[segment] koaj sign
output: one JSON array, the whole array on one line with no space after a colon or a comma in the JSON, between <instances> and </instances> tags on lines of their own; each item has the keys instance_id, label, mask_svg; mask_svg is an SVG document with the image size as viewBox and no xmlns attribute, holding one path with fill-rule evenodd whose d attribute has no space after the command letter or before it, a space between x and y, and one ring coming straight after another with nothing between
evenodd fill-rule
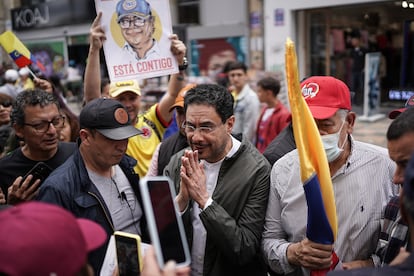
<instances>
[{"instance_id":1,"label":"koaj sign","mask_svg":"<svg viewBox=\"0 0 414 276\"><path fill-rule=\"evenodd\" d=\"M94 0L58 0L40 4L16 8L11 10L11 14L13 30L25 30L49 27L87 23L92 22L95 14Z\"/></svg>"},{"instance_id":2,"label":"koaj sign","mask_svg":"<svg viewBox=\"0 0 414 276\"><path fill-rule=\"evenodd\" d=\"M47 26L50 21L49 12L49 7L46 5L40 5L38 6L12 10L12 19L13 29L19 30L20 29L33 28L37 26Z\"/></svg>"}]
</instances>

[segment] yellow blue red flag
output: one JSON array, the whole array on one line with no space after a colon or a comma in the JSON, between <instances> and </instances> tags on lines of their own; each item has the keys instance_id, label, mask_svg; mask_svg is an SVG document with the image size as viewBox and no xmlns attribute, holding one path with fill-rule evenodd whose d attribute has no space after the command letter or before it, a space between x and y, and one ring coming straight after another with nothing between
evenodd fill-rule
<instances>
[{"instance_id":1,"label":"yellow blue red flag","mask_svg":"<svg viewBox=\"0 0 414 276\"><path fill-rule=\"evenodd\" d=\"M288 95L291 111L294 136L299 155L301 180L303 184L308 207L307 236L311 241L323 244L333 244L337 235L337 225L336 208L331 178L328 163L318 129L311 113L302 95L298 74L296 53L294 43L289 38L286 43L286 52L285 57ZM327 271L312 271L310 275L325 275ZM338 262L337 255L333 252L333 262L335 266Z\"/></svg>"},{"instance_id":2,"label":"yellow blue red flag","mask_svg":"<svg viewBox=\"0 0 414 276\"><path fill-rule=\"evenodd\" d=\"M35 64L40 70L45 71L43 64L36 60L36 59L14 33L10 31L6 31L0 35L0 43L5 50L10 56L19 68L22 68L32 64Z\"/></svg>"}]
</instances>

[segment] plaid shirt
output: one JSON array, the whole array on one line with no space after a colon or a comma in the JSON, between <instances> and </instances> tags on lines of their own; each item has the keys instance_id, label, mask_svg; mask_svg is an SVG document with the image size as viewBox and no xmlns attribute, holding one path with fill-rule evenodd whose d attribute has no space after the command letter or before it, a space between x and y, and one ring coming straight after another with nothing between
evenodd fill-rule
<instances>
[{"instance_id":1,"label":"plaid shirt","mask_svg":"<svg viewBox=\"0 0 414 276\"><path fill-rule=\"evenodd\" d=\"M379 260L374 258L373 259L375 266L381 266L385 264L389 264L398 254L401 247L406 247L408 239L408 226L401 216L400 209L399 196L393 196L390 200L386 206L384 212L383 216L381 220L381 226L382 226L377 249L376 254L379 258Z\"/></svg>"}]
</instances>

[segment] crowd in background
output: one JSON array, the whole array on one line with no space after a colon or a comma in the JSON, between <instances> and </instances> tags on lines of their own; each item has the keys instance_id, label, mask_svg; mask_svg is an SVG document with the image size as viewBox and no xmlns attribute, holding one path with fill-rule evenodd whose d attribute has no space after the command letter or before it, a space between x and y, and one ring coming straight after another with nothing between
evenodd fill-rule
<instances>
[{"instance_id":1,"label":"crowd in background","mask_svg":"<svg viewBox=\"0 0 414 276\"><path fill-rule=\"evenodd\" d=\"M248 67L241 61L227 62L209 84L190 84L183 67L187 47L176 35L171 35L171 51L180 65L179 72L169 77L167 90L161 99L144 109L141 100L145 93L137 80L112 82L101 76L100 55L105 37L99 13L91 26L88 62L84 71L80 73L70 61L66 75L47 78L38 73L35 77L29 69L2 68L0 94L0 206L8 209L0 211L0 216L11 228L0 228L1 236L6 237L6 231L13 232L17 216L30 221L36 235L41 230L54 232L50 239L60 240L60 229L46 226L70 225L74 231L68 234L78 245L74 255L82 259L69 258L67 266L83 275L98 274L102 266L110 236L117 230L140 235L143 242L150 243L146 213L138 187L139 179L148 176L165 175L173 179L177 195L175 200L183 220L191 253L191 265L177 270L171 265L160 271L151 248L144 263L155 273L142 275L189 275L216 275L306 275L317 270L344 269L344 275L363 275L386 272L413 273L413 256L409 253L414 239L413 162L408 163L413 153L414 111L411 98L403 109L395 110L390 118L394 119L387 132L388 149L356 141L352 135L357 116L352 110L351 91L341 80L327 76L312 76L301 81L302 93L318 129L328 164L336 204L339 229L335 244L312 240L307 232L308 208L300 173L299 153L294 139L293 124L290 111L279 99L280 80L270 76L259 79L254 90L249 83ZM143 6L133 8L146 10L145 18L137 17L138 10L132 15L121 7L118 15L127 29L138 23L142 27L152 20L149 5L146 1ZM17 266L12 259L0 258L0 274L19 275L27 263ZM56 262L39 254L40 261L33 265L33 270L41 264L45 269ZM40 164L49 174L43 178L27 173ZM0 246L1 255L12 254L10 244L20 239L15 234L7 246ZM58 213L63 222L49 221L41 212ZM81 107L80 115L73 112L67 103L75 98ZM48 241L40 245L62 252L63 245ZM81 233L89 228L98 234L94 237ZM45 221L43 226L32 222L33 218ZM84 229L82 220L93 222ZM56 209L45 202L64 207ZM26 246L41 246L27 242ZM66 266L63 262L55 270Z\"/></svg>"}]
</instances>

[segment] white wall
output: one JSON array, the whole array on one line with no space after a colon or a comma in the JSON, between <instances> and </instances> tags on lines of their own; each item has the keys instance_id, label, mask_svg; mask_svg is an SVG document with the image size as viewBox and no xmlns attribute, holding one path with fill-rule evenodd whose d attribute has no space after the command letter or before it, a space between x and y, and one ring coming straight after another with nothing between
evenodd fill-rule
<instances>
[{"instance_id":1,"label":"white wall","mask_svg":"<svg viewBox=\"0 0 414 276\"><path fill-rule=\"evenodd\" d=\"M248 13L247 8L247 0L200 0L200 20L201 25L206 26L234 25L238 25L238 24L247 26Z\"/></svg>"},{"instance_id":2,"label":"white wall","mask_svg":"<svg viewBox=\"0 0 414 276\"><path fill-rule=\"evenodd\" d=\"M187 27L187 35L188 41L194 39L207 38L216 38L248 35L248 31L247 27L248 23L247 0L200 0L200 26Z\"/></svg>"}]
</instances>

